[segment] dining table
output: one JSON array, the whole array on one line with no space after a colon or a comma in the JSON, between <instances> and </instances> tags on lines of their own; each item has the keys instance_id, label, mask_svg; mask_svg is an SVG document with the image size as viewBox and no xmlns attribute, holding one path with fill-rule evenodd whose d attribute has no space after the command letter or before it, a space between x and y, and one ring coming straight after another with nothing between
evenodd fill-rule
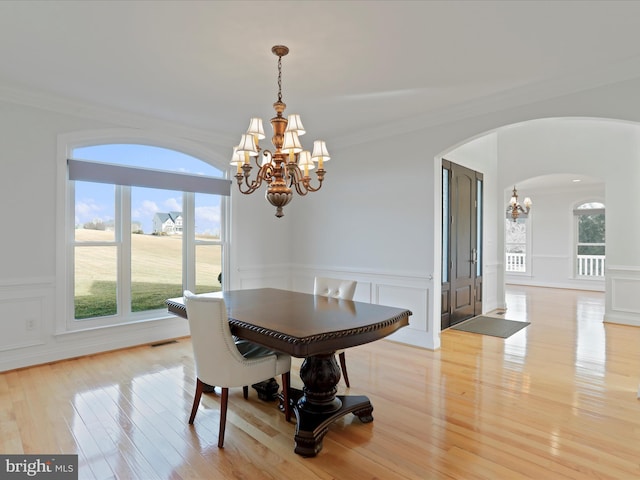
<instances>
[{"instance_id":1,"label":"dining table","mask_svg":"<svg viewBox=\"0 0 640 480\"><path fill-rule=\"evenodd\" d=\"M363 423L373 422L373 406L368 397L361 395L337 395L337 384L342 376L334 352L379 340L408 325L412 312L408 309L334 298L318 295L273 288L229 290L207 294L224 298L231 330L235 336L279 352L303 359L300 369L300 377L304 386L301 390L292 388L290 394L290 405L296 418L294 453L307 457L314 457L322 450L324 438L333 422L352 412ZM168 311L183 318L188 318L183 296L166 300Z\"/></svg>"}]
</instances>

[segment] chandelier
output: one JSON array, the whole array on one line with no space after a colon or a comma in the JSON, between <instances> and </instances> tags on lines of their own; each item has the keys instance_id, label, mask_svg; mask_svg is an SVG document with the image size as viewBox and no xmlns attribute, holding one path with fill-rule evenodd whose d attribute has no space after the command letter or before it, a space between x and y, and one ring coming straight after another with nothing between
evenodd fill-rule
<instances>
[{"instance_id":1,"label":"chandelier","mask_svg":"<svg viewBox=\"0 0 640 480\"><path fill-rule=\"evenodd\" d=\"M518 218L522 214L528 214L532 205L532 200L527 196L524 201L524 207L519 203L517 191L515 185L514 186L512 194L509 204L507 208L507 216L510 216L514 223Z\"/></svg>"},{"instance_id":2,"label":"chandelier","mask_svg":"<svg viewBox=\"0 0 640 480\"><path fill-rule=\"evenodd\" d=\"M289 115L287 119L282 116L287 104L282 102L281 81L281 59L290 52L287 46L277 45L270 50L278 57L278 99L273 105L277 115L270 120L273 130L272 141L275 151L263 150L259 145L259 140L265 139L262 118L251 118L247 132L241 136L240 143L234 148L231 164L237 166L236 178L240 192L244 194L252 194L265 182L267 186L265 197L276 209L275 217L283 217L283 207L290 203L293 197L293 188L301 196L320 190L325 175L324 162L330 159L325 143L322 139L314 141L313 153L303 149L299 137L306 133L298 114ZM310 171L316 169L317 186L311 185ZM249 179L254 166L258 168L255 178Z\"/></svg>"}]
</instances>

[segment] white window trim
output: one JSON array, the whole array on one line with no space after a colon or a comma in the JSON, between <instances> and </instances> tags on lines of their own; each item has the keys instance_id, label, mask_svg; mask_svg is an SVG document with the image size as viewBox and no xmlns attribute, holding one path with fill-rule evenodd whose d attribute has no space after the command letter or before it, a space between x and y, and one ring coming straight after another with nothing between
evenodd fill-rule
<instances>
[{"instance_id":1,"label":"white window trim","mask_svg":"<svg viewBox=\"0 0 640 480\"><path fill-rule=\"evenodd\" d=\"M181 152L208 163L226 174L224 178L229 178L228 161L218 153L200 144L184 139L171 137L166 134L136 129L106 129L68 133L59 135L57 140L56 179L57 194L56 217L56 277L58 288L56 294L55 334L58 335L101 328L111 328L142 321L153 321L174 317L171 315L154 313L150 315L143 312L139 315L132 315L124 321L116 321L111 317L78 321L74 320L73 291L73 266L72 262L74 243L73 222L68 223L68 213L75 201L75 197L68 187L68 168L67 161L75 148L103 144L140 144L169 149ZM229 271L229 261L230 197L224 195L221 201L221 243L223 251L222 265L223 271Z\"/></svg>"}]
</instances>

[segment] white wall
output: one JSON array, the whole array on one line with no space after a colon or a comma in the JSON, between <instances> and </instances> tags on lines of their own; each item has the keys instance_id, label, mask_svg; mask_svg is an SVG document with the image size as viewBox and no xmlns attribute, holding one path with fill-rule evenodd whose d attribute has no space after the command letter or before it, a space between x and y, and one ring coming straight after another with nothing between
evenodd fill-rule
<instances>
[{"instance_id":1,"label":"white wall","mask_svg":"<svg viewBox=\"0 0 640 480\"><path fill-rule=\"evenodd\" d=\"M640 241L636 226L630 228L622 226L628 219L623 199L630 196L621 192L636 192L640 183L637 167L638 145L637 126L624 121L640 121L640 98L633 93L640 85L640 78L563 96L484 113L443 117L440 124L433 117L424 117L424 128L416 128L417 119L412 119L412 126L382 129L350 139L343 139L344 148L334 148L330 173L323 191L305 200L305 210L296 210L296 218L304 227L292 233L297 249L292 261L305 271L305 279L325 270L343 272L355 278L372 275L381 280L394 275L406 283L416 269L415 288L427 288L426 335L416 335L417 343L428 348L439 348L440 282L440 184L438 175L440 158L466 141L494 131L498 133L496 148L497 165L478 163L477 170L489 172L485 177L498 191L488 192L486 219L494 228L486 243L487 263L495 260L495 286L486 282L485 305L504 305L503 222L505 189L523 179L554 173L579 173L601 178L605 181L607 213L607 253L609 264L608 281L620 296L607 302L605 320L640 325L640 298L630 292L640 290L640 250L630 245ZM577 116L590 117L561 120L558 131L552 131L553 121L526 122L537 119L556 119ZM385 231L384 242L380 237L380 230ZM489 251L493 239L495 251ZM607 121L607 117L622 121Z\"/></svg>"},{"instance_id":2,"label":"white wall","mask_svg":"<svg viewBox=\"0 0 640 480\"><path fill-rule=\"evenodd\" d=\"M417 345L433 345L433 336L438 334L427 328L428 309L433 302L432 224L424 214L434 209L433 174L433 160L417 155L401 161L396 154L396 143L411 139L400 137L392 142L346 146L334 145L331 150L332 158L326 165L327 173L324 185L320 191L303 198L295 198L291 244L294 289L311 292L314 275L320 275L354 279L358 281L355 300L408 308L413 312L409 322L413 330L403 329L393 337Z\"/></svg>"},{"instance_id":3,"label":"white wall","mask_svg":"<svg viewBox=\"0 0 640 480\"><path fill-rule=\"evenodd\" d=\"M350 137L333 139L326 183L322 190L305 198L296 197L279 220L260 192L246 198L234 192L232 196L231 244L227 255L230 287L275 286L309 290L312 277L319 273L349 276L358 280L357 299L411 308L411 328L402 329L395 338L429 348L439 348L440 276L440 158L466 141L504 126L533 119L571 116L602 117L640 122L640 78L547 100L487 101L464 110L416 119ZM14 97L0 102L0 137L4 166L0 195L12 221L10 233L0 238L3 255L0 284L0 370L167 338L186 332L184 325L173 318L101 331L61 335L53 329L60 319L54 305L61 286L56 265L56 144L58 135L90 129L136 127L202 143L226 159L234 139L216 138L213 132L199 132L125 114L81 108L61 102L47 102L41 110L33 106L38 102ZM640 222L629 222L629 205L638 205L640 178L640 135L636 126L617 123L585 124L586 132L575 139L575 146L596 135L600 143L570 158L566 131L546 128L540 123L512 127L498 134L497 146L487 146L484 161L474 168L485 173L487 201L485 217L492 231L486 231L486 267L495 262L494 285L485 282L485 303L499 305L504 299L502 220L504 190L523 178L568 171L600 177L605 181L607 213L607 254L608 258L606 320L640 326ZM525 126L533 128L527 148L522 148ZM28 321L36 326L31 331L24 328Z\"/></svg>"},{"instance_id":4,"label":"white wall","mask_svg":"<svg viewBox=\"0 0 640 480\"><path fill-rule=\"evenodd\" d=\"M250 195L239 194L233 178L231 201L231 230L228 262L225 266L229 277L228 289L240 289L270 287L287 289L291 288L290 261L292 247L290 241L293 225L291 204L284 208L284 216L280 218L275 217L275 209L264 197L264 188Z\"/></svg>"},{"instance_id":5,"label":"white wall","mask_svg":"<svg viewBox=\"0 0 640 480\"><path fill-rule=\"evenodd\" d=\"M531 245L528 253L531 257L530 271L526 273L505 273L505 282L512 284L605 291L605 283L603 278L576 278L574 272L575 242L573 209L578 205L587 201L605 201L604 183L597 185L568 184L563 187L542 187L518 190L520 198L531 197L534 203L527 222L531 232ZM505 193L504 205L507 204L511 190Z\"/></svg>"}]
</instances>

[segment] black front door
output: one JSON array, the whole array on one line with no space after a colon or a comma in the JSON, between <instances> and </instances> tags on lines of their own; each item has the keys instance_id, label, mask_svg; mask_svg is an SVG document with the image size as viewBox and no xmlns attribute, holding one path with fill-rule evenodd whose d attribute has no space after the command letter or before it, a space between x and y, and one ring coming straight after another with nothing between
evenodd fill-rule
<instances>
[{"instance_id":1,"label":"black front door","mask_svg":"<svg viewBox=\"0 0 640 480\"><path fill-rule=\"evenodd\" d=\"M444 329L469 318L482 313L482 267L482 174L443 159L442 181L443 185L442 250L442 295L441 328Z\"/></svg>"}]
</instances>

